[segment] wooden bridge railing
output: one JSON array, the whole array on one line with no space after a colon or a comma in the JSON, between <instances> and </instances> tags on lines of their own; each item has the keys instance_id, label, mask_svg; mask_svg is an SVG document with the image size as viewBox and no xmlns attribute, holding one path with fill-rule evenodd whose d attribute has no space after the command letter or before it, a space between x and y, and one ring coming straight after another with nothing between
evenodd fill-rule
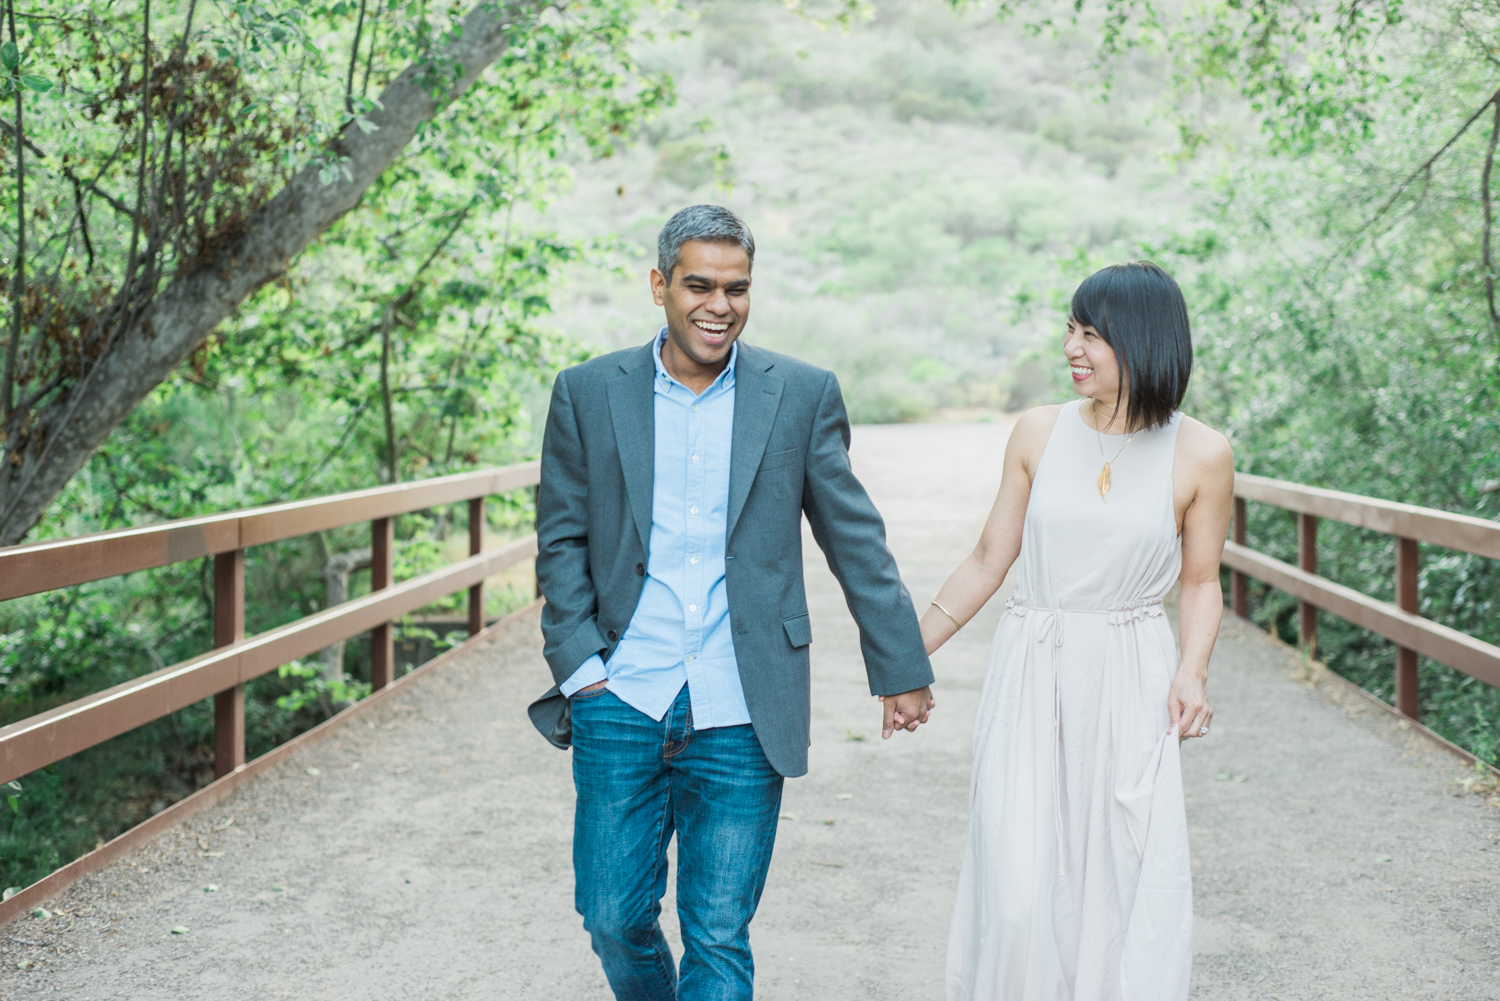
<instances>
[{"instance_id":1,"label":"wooden bridge railing","mask_svg":"<svg viewBox=\"0 0 1500 1001\"><path fill-rule=\"evenodd\" d=\"M194 559L214 557L214 650L0 728L0 783L7 782L212 696L215 700L216 783L199 794L230 789L245 770L244 685L249 680L359 633L371 633L371 695L378 695L395 681L391 620L467 587L470 637L484 629L484 579L534 555L537 550L535 534L490 551L483 550L486 497L538 485L540 464L534 462L127 530L0 549L0 601ZM245 637L244 555L247 548L364 521L372 525L371 593L252 637ZM400 583L392 578L395 516L464 501L469 504L469 558ZM0 906L0 925L42 892L55 893L77 876L108 861L162 825L148 822L122 836L80 870L81 859ZM165 813L184 817L195 809L185 800ZM216 797L189 796L203 806Z\"/></svg>"},{"instance_id":2,"label":"wooden bridge railing","mask_svg":"<svg viewBox=\"0 0 1500 1001\"><path fill-rule=\"evenodd\" d=\"M1226 543L1222 563L1232 571L1231 605L1240 616L1248 615L1247 575L1294 595L1299 601L1299 646L1310 652L1316 645L1317 610L1328 611L1396 643L1395 684L1397 711L1415 721L1419 716L1417 658L1424 655L1494 686L1500 686L1500 647L1422 617L1419 611L1419 542L1500 560L1500 523L1446 512L1328 490L1247 474L1236 474L1232 541ZM1319 519L1329 519L1396 536L1396 603L1383 602L1318 575L1316 537ZM1251 549L1246 544L1245 512L1247 499L1296 512L1299 530L1299 565L1294 566Z\"/></svg>"},{"instance_id":3,"label":"wooden bridge railing","mask_svg":"<svg viewBox=\"0 0 1500 1001\"><path fill-rule=\"evenodd\" d=\"M205 654L0 728L0 784L212 696L215 700L216 782L159 815L0 905L0 923L231 790L238 779L281 758L293 745L284 745L248 767L244 761L244 682L361 632L370 631L374 697L394 682L391 620L450 593L468 588L470 636L484 628L484 578L536 555L534 534L489 552L483 551L484 504L487 496L535 486L540 480L536 462L141 528L0 549L0 601L207 556L215 559L215 648ZM1500 687L1500 648L1420 616L1418 601L1418 541L1500 560L1500 523L1244 474L1236 475L1233 538L1225 547L1223 562L1232 572L1231 603L1240 616L1248 613L1246 578L1251 575L1299 599L1299 643L1306 649L1315 643L1317 609L1338 615L1395 642L1397 709L1415 721L1418 715L1416 657L1424 655ZM244 553L247 548L367 520L372 533L372 589L369 594L253 637L244 636ZM1397 537L1396 603L1386 603L1317 575L1316 530L1323 517L1387 533ZM404 513L465 501L469 503L470 557L404 582L392 580L394 517ZM1246 546L1245 501L1264 502L1298 514L1300 565L1292 566Z\"/></svg>"}]
</instances>

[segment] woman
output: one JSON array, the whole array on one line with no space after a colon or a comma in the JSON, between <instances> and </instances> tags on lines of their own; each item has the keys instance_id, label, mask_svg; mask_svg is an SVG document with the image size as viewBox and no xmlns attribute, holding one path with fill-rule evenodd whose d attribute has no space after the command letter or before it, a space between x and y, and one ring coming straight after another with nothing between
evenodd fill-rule
<instances>
[{"instance_id":1,"label":"woman","mask_svg":"<svg viewBox=\"0 0 1500 1001\"><path fill-rule=\"evenodd\" d=\"M1177 283L1155 264L1132 263L1108 267L1085 280L1073 297L1064 348L1079 401L1031 410L1019 420L1007 446L1001 487L977 547L948 579L920 622L928 651L935 651L989 600L1019 557L1014 591L995 635L975 725L969 830L947 952L948 1001L1174 1001L1187 997L1191 966L1191 888L1178 740L1208 735L1213 714L1205 694L1207 666L1221 617L1219 561L1230 514L1233 479L1232 453L1224 437L1178 411L1191 371L1192 351L1187 310ZM1180 655L1161 601L1180 575Z\"/></svg>"}]
</instances>

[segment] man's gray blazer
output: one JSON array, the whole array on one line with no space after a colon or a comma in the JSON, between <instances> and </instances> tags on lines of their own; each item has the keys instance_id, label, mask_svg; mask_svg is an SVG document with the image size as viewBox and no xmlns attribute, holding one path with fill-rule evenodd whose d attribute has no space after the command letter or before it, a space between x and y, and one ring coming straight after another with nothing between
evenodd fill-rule
<instances>
[{"instance_id":1,"label":"man's gray blazer","mask_svg":"<svg viewBox=\"0 0 1500 1001\"><path fill-rule=\"evenodd\" d=\"M882 519L853 473L848 459L849 426L837 379L828 371L742 343L738 347L726 541L726 586L735 655L752 724L770 764L785 777L806 774L810 724L809 623L803 576L801 517L804 512L858 624L871 694L898 694L923 687L933 680L912 602L886 544ZM546 601L542 614L545 656L559 685L596 652L607 660L626 631L642 593L652 519L654 449L654 355L649 344L596 358L562 372L555 381L544 437L538 507L538 579ZM531 719L555 746L568 747L571 739L569 705L556 686L530 707Z\"/></svg>"}]
</instances>

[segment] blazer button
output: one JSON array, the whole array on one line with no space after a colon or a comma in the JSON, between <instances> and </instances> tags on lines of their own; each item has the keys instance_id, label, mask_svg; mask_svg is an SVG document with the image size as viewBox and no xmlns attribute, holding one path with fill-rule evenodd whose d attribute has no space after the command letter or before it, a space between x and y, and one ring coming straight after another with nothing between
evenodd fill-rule
<instances>
[{"instance_id":1,"label":"blazer button","mask_svg":"<svg viewBox=\"0 0 1500 1001\"><path fill-rule=\"evenodd\" d=\"M614 630L608 630L606 634L607 638L610 642L615 642L618 638L618 633Z\"/></svg>"},{"instance_id":2,"label":"blazer button","mask_svg":"<svg viewBox=\"0 0 1500 1001\"><path fill-rule=\"evenodd\" d=\"M635 571L637 575L644 576L645 572L644 564L638 562L635 566Z\"/></svg>"}]
</instances>

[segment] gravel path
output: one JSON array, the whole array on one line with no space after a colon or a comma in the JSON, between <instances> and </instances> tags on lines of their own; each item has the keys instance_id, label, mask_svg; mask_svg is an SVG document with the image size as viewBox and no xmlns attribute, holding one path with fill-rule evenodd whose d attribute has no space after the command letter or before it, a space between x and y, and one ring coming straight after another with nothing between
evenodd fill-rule
<instances>
[{"instance_id":1,"label":"gravel path","mask_svg":"<svg viewBox=\"0 0 1500 1001\"><path fill-rule=\"evenodd\" d=\"M547 683L534 619L524 619L486 645L111 868L83 880L51 905L54 917L21 919L0 932L0 997L69 999L422 998L605 1001L609 996L572 906L570 759L532 732L522 709ZM1240 623L1227 623L1216 653L1210 691L1217 707L1214 735L1185 749L1198 918L1196 999L1500 999L1500 813L1476 796L1453 796L1461 767L1329 683L1308 683L1293 652ZM819 554L809 543L808 570L815 639L812 774L788 784L775 861L754 933L759 996L769 999L939 999L947 919L964 831L970 728L986 650L1002 602L996 601L937 658L939 710L931 727L880 742L878 706L867 696L853 624ZM916 601L925 601L973 541L994 493L1007 425L995 424L858 427L854 461L890 524L891 541Z\"/></svg>"}]
</instances>

